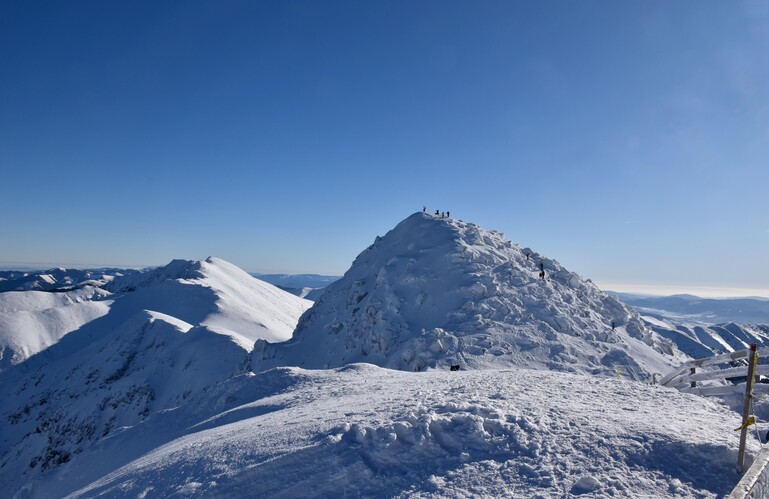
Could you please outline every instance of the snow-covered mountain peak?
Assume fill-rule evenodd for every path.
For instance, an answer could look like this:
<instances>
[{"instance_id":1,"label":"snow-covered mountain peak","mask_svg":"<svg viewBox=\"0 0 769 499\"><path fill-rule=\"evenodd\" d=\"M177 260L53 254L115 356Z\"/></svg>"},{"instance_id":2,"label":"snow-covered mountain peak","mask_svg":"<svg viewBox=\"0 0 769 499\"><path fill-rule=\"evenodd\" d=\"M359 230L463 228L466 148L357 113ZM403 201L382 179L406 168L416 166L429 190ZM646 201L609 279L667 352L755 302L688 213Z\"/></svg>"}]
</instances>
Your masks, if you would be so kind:
<instances>
[{"instance_id":1,"label":"snow-covered mountain peak","mask_svg":"<svg viewBox=\"0 0 769 499\"><path fill-rule=\"evenodd\" d=\"M113 292L85 287L64 292L46 293L37 291L0 293L0 386L9 387L0 398L0 474L0 497L12 496L19 487L61 466L93 444L145 421L151 415L178 407L195 394L248 371L250 354L256 339L279 341L289 339L298 319L311 303L255 278L226 261L212 258L201 261L176 260L161 268L118 278Z\"/></svg>"},{"instance_id":2,"label":"snow-covered mountain peak","mask_svg":"<svg viewBox=\"0 0 769 499\"><path fill-rule=\"evenodd\" d=\"M298 316L312 304L308 301L301 299L255 278L235 265L219 258L209 257L203 261L175 260L164 266L149 271L117 278L108 285L112 292L127 294L124 299L148 304L153 309L193 324L200 324L212 331L231 336L246 349L250 350L257 339L265 339L269 341L284 341L290 338Z\"/></svg>"},{"instance_id":3,"label":"snow-covered mountain peak","mask_svg":"<svg viewBox=\"0 0 769 499\"><path fill-rule=\"evenodd\" d=\"M340 366L352 362L366 362L404 370L419 370L456 364L471 368L516 366L616 375L617 370L632 378L645 378L675 363L673 346L644 326L637 313L600 291L590 282L562 267L557 261L511 243L500 233L455 219L423 213L412 214L362 252L342 279L330 285L314 306L301 319L291 341L281 344L257 343L254 370L281 365L321 368Z\"/></svg>"},{"instance_id":4,"label":"snow-covered mountain peak","mask_svg":"<svg viewBox=\"0 0 769 499\"><path fill-rule=\"evenodd\" d=\"M160 313L192 325L206 327L209 331L231 337L244 351L250 351L257 339L284 341L290 338L299 317L312 303L257 279L230 263L217 258L210 257L204 261L174 260L165 266L146 271L115 274L115 278L98 287L84 283L63 291L50 292L34 291L12 291L0 293L0 372L49 347L70 333L86 327L97 332L114 329L142 310Z\"/></svg>"}]
</instances>

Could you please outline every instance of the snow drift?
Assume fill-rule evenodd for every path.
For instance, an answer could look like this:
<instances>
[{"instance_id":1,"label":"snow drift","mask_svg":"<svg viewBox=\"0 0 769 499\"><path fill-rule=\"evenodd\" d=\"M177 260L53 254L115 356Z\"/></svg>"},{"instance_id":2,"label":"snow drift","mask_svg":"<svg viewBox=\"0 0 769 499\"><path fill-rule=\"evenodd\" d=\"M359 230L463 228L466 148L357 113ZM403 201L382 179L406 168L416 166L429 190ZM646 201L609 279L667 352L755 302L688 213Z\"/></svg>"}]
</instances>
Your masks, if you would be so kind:
<instances>
[{"instance_id":1,"label":"snow drift","mask_svg":"<svg viewBox=\"0 0 769 499\"><path fill-rule=\"evenodd\" d=\"M502 234L460 221L417 212L406 219L360 254L342 279L329 285L313 307L302 316L292 339L284 343L257 342L253 358L253 371L286 365L313 368L332 368L355 362L367 362L386 367L411 371L451 365L473 368L516 366L607 375L620 374L635 379L647 379L652 372L664 372L679 360L672 343L659 337L643 324L636 312L599 290L596 286L562 267L558 262L512 244ZM546 278L539 278L542 268Z\"/></svg>"}]
</instances>

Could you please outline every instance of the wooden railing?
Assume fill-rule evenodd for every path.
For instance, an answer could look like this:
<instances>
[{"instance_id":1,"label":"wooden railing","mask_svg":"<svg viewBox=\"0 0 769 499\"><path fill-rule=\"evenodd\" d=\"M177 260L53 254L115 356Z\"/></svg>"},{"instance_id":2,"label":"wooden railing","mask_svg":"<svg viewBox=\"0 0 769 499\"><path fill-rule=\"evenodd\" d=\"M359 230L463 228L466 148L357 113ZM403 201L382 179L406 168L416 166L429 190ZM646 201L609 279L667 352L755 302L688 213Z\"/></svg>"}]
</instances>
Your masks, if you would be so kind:
<instances>
[{"instance_id":1,"label":"wooden railing","mask_svg":"<svg viewBox=\"0 0 769 499\"><path fill-rule=\"evenodd\" d=\"M725 379L746 376L748 368L747 362L750 356L750 349L746 349L733 352L690 361L683 364L659 380L659 384L666 386L677 387L683 383L689 383L689 387L693 387L692 383L707 379ZM697 373L698 368L739 361L744 359L746 365L729 369L723 369L716 371L709 371L702 373ZM769 356L769 348L762 348L757 350L760 357ZM759 374L769 374L769 366L759 366ZM713 376L711 377L690 378L695 375Z\"/></svg>"},{"instance_id":2,"label":"wooden railing","mask_svg":"<svg viewBox=\"0 0 769 499\"><path fill-rule=\"evenodd\" d=\"M758 357L769 355L769 348L758 349L755 344L747 349L690 361L678 367L662 378L659 382L662 386L675 387L681 391L706 396L720 396L744 392L742 423L740 427L740 439L737 463L737 472L742 473L745 468L745 451L748 426L755 424L755 417L750 417L753 398L756 393L769 393L769 385L757 383L760 375L769 375L769 365L758 366ZM756 490L760 494L769 488L769 453L764 449L735 489L730 497L765 497L753 495ZM696 372L698 368L733 362L747 360L747 365L709 371ZM742 377L747 380L743 383L724 383L720 385L704 386L697 385L699 381L718 380L724 381Z\"/></svg>"},{"instance_id":3,"label":"wooden railing","mask_svg":"<svg viewBox=\"0 0 769 499\"><path fill-rule=\"evenodd\" d=\"M769 445L765 445L761 450L752 464L741 478L738 483L726 499L766 499L769 495Z\"/></svg>"}]
</instances>

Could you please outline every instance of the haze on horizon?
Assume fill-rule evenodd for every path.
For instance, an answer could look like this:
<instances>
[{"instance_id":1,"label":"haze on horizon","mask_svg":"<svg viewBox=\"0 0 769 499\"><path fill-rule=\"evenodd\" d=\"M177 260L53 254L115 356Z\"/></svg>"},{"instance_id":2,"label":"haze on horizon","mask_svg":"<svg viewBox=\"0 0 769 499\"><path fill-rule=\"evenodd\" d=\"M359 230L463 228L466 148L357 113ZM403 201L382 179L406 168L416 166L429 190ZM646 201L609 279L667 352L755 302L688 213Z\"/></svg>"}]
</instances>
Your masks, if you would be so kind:
<instances>
[{"instance_id":1,"label":"haze on horizon","mask_svg":"<svg viewBox=\"0 0 769 499\"><path fill-rule=\"evenodd\" d=\"M677 289L769 296L769 233L766 160L769 154L769 1L689 2L482 3L446 2L278 2L188 2L178 8L148 3L11 4L0 21L0 173L4 187L0 202L0 262L5 266L160 266L175 258L221 257L249 271L341 275L360 251L423 205L504 233L512 242L535 249L585 277L619 291Z\"/></svg>"}]
</instances>

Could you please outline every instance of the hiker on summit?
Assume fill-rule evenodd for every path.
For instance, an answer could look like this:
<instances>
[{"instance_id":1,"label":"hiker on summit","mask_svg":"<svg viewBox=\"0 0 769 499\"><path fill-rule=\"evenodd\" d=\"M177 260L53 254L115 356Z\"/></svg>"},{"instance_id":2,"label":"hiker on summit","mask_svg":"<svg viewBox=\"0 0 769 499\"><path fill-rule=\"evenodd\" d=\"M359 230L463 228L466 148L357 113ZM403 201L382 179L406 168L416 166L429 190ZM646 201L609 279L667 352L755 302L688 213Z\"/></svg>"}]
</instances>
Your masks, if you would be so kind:
<instances>
[{"instance_id":1,"label":"hiker on summit","mask_svg":"<svg viewBox=\"0 0 769 499\"><path fill-rule=\"evenodd\" d=\"M542 257L540 260L540 269L543 273L544 271L544 265Z\"/></svg>"},{"instance_id":2,"label":"hiker on summit","mask_svg":"<svg viewBox=\"0 0 769 499\"><path fill-rule=\"evenodd\" d=\"M450 213L448 210L446 213L446 217L449 218L450 218Z\"/></svg>"},{"instance_id":3,"label":"hiker on summit","mask_svg":"<svg viewBox=\"0 0 769 499\"><path fill-rule=\"evenodd\" d=\"M423 205L423 213L427 212L426 211L426 206Z\"/></svg>"},{"instance_id":4,"label":"hiker on summit","mask_svg":"<svg viewBox=\"0 0 769 499\"><path fill-rule=\"evenodd\" d=\"M436 210L435 212L435 216L438 216L440 212L438 211L440 210Z\"/></svg>"}]
</instances>

